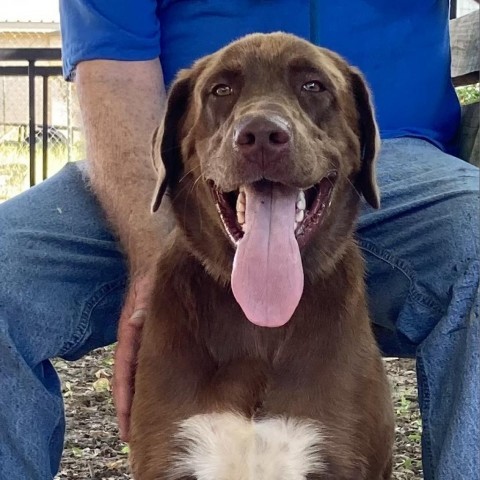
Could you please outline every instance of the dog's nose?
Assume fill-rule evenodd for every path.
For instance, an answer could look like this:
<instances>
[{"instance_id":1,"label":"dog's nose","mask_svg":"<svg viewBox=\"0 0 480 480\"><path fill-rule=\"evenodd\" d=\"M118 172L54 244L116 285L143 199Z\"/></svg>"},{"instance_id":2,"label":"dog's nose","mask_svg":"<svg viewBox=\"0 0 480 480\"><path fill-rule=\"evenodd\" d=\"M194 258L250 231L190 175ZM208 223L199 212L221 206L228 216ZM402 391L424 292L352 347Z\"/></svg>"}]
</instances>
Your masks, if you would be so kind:
<instances>
[{"instance_id":1,"label":"dog's nose","mask_svg":"<svg viewBox=\"0 0 480 480\"><path fill-rule=\"evenodd\" d=\"M286 153L290 149L291 139L291 131L288 123L280 118L260 116L251 116L241 120L234 130L234 146L243 156L250 160L255 161L259 160L264 161L275 160L278 156Z\"/></svg>"}]
</instances>

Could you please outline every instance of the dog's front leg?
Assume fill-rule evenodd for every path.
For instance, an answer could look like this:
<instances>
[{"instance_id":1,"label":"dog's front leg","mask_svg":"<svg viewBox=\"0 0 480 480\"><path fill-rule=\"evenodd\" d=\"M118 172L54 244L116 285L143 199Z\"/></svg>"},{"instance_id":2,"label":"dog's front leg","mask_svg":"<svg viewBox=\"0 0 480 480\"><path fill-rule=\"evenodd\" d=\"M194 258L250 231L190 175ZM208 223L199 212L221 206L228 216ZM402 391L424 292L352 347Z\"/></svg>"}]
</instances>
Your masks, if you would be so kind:
<instances>
[{"instance_id":1,"label":"dog's front leg","mask_svg":"<svg viewBox=\"0 0 480 480\"><path fill-rule=\"evenodd\" d=\"M178 328L178 320L170 322L164 317L147 319L144 329L142 342L139 353L135 384L135 391L132 408L130 449L132 466L136 480L190 480L189 476L175 471L174 467L180 444L178 437L181 422L188 418L204 411L202 399L209 379L213 376L215 367L214 363L206 351L199 347L190 333L185 328Z\"/></svg>"},{"instance_id":2,"label":"dog's front leg","mask_svg":"<svg viewBox=\"0 0 480 480\"><path fill-rule=\"evenodd\" d=\"M137 480L178 480L227 478L235 480L237 474L215 470L212 474L208 468L229 468L222 461L230 459L235 468L243 468L242 445L244 437L249 435L250 424L246 419L251 416L266 385L265 367L256 360L240 359L219 366L208 351L189 329L181 326L180 320L168 321L161 319L148 319L145 326L137 370L134 400L132 409L131 438L132 466ZM231 453L238 453L238 459L231 459ZM161 311L164 316L170 308L166 307Z\"/></svg>"},{"instance_id":3,"label":"dog's front leg","mask_svg":"<svg viewBox=\"0 0 480 480\"><path fill-rule=\"evenodd\" d=\"M294 421L302 419L315 425L319 434L317 447L316 461L323 465L323 471L311 474L308 480L322 479L349 480L388 480L391 474L392 417L388 401L388 385L384 376L381 360L374 351L369 351L367 347L358 354L343 350L340 342L334 343L330 351L328 343L313 337L298 343L295 350L299 351L301 344L306 351L315 352L315 348L323 348L323 355L312 355L306 363L294 357L278 358L274 375L275 381L271 383L261 411L263 418L282 417Z\"/></svg>"}]
</instances>

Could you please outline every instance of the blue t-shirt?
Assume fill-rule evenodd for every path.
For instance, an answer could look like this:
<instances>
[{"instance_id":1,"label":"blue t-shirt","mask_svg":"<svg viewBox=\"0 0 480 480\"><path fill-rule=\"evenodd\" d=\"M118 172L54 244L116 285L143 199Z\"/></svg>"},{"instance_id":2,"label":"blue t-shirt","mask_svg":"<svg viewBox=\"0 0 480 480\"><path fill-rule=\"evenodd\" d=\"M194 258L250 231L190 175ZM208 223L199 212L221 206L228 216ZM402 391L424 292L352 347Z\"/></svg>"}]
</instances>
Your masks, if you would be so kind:
<instances>
[{"instance_id":1,"label":"blue t-shirt","mask_svg":"<svg viewBox=\"0 0 480 480\"><path fill-rule=\"evenodd\" d=\"M450 79L450 59L448 21L448 0L341 0L136 0L60 0L65 77L71 78L77 63L88 59L144 60L160 57L167 87L180 68L188 67L199 57L212 52L246 33L282 31L294 33L319 45L336 51L363 71L372 89L382 138L410 136L423 138L449 151L459 122L460 107Z\"/></svg>"}]
</instances>

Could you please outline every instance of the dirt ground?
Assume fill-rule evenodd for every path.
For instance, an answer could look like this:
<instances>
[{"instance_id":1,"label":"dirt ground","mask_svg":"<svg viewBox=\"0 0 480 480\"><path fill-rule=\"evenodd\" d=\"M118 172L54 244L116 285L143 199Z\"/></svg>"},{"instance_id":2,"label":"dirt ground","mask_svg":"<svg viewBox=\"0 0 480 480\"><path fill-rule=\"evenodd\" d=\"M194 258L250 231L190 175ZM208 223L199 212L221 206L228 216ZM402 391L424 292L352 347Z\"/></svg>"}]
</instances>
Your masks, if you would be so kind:
<instances>
[{"instance_id":1,"label":"dirt ground","mask_svg":"<svg viewBox=\"0 0 480 480\"><path fill-rule=\"evenodd\" d=\"M128 462L128 446L119 440L110 388L113 359L113 349L101 349L77 362L56 361L55 365L62 379L67 422L67 433L64 453L61 469L55 480L127 480L133 478L129 475ZM417 480L422 478L420 454L420 442L421 422L419 416L414 363L410 360L386 359L386 365L393 388L397 422L394 480Z\"/></svg>"}]
</instances>

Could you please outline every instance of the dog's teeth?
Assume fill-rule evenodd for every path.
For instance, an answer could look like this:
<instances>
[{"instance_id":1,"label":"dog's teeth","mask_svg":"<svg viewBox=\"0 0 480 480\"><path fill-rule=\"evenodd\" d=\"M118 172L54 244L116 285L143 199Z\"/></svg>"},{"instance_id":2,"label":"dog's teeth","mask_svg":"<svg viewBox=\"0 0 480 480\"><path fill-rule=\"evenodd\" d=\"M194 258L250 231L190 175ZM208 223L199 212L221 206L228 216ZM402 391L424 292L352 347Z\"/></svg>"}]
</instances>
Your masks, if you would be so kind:
<instances>
[{"instance_id":1,"label":"dog's teeth","mask_svg":"<svg viewBox=\"0 0 480 480\"><path fill-rule=\"evenodd\" d=\"M304 210L298 210L296 213L295 217L295 221L298 223L301 223L303 221L304 217Z\"/></svg>"},{"instance_id":2,"label":"dog's teeth","mask_svg":"<svg viewBox=\"0 0 480 480\"><path fill-rule=\"evenodd\" d=\"M237 220L240 225L243 225L245 222L245 212L239 211L237 211Z\"/></svg>"},{"instance_id":3,"label":"dog's teeth","mask_svg":"<svg viewBox=\"0 0 480 480\"><path fill-rule=\"evenodd\" d=\"M245 212L245 193L241 191L240 191L237 197L236 206L237 213L238 212Z\"/></svg>"},{"instance_id":4,"label":"dog's teeth","mask_svg":"<svg viewBox=\"0 0 480 480\"><path fill-rule=\"evenodd\" d=\"M300 191L297 197L296 206L298 209L299 210L305 210L306 206L305 194L303 190L300 190Z\"/></svg>"}]
</instances>

